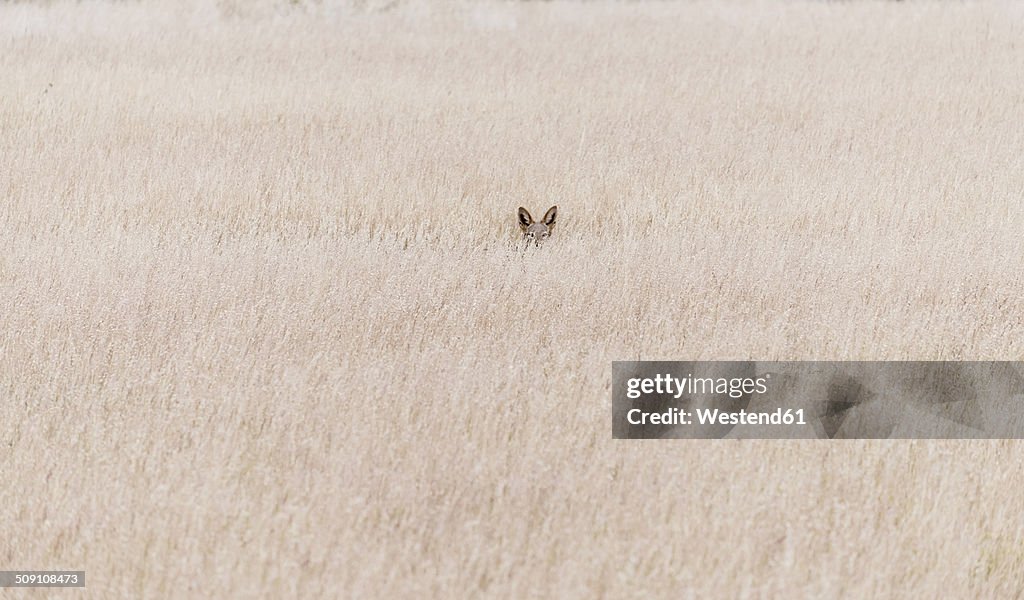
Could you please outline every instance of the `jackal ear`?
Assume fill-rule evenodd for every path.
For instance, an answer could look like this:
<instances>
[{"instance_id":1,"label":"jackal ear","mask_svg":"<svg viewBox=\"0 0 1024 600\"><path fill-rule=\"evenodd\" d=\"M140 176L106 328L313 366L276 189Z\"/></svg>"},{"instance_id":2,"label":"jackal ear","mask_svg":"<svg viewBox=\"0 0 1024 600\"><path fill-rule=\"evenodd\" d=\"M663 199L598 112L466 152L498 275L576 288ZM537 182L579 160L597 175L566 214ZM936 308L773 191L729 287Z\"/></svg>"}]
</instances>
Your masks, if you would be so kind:
<instances>
[{"instance_id":1,"label":"jackal ear","mask_svg":"<svg viewBox=\"0 0 1024 600\"><path fill-rule=\"evenodd\" d=\"M523 207L518 207L518 219L520 227L525 230L528 227L534 223L533 219L528 210Z\"/></svg>"},{"instance_id":2,"label":"jackal ear","mask_svg":"<svg viewBox=\"0 0 1024 600\"><path fill-rule=\"evenodd\" d=\"M543 219L543 223L549 227L551 227L555 225L557 214L557 206L551 206L545 214Z\"/></svg>"}]
</instances>

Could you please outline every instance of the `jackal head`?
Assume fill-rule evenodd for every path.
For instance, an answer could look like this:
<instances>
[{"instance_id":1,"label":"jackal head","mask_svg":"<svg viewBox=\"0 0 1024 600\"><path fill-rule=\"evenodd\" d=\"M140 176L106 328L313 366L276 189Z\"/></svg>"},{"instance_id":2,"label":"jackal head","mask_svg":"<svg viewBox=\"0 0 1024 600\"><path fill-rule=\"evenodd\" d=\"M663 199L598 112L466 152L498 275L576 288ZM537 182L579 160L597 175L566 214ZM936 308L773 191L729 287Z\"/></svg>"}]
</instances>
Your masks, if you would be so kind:
<instances>
[{"instance_id":1,"label":"jackal head","mask_svg":"<svg viewBox=\"0 0 1024 600\"><path fill-rule=\"evenodd\" d=\"M539 222L535 222L528 210L522 207L518 207L518 222L523 234L523 238L528 241L539 244L550 236L556 223L557 211L557 206L551 206L544 215L543 219Z\"/></svg>"}]
</instances>

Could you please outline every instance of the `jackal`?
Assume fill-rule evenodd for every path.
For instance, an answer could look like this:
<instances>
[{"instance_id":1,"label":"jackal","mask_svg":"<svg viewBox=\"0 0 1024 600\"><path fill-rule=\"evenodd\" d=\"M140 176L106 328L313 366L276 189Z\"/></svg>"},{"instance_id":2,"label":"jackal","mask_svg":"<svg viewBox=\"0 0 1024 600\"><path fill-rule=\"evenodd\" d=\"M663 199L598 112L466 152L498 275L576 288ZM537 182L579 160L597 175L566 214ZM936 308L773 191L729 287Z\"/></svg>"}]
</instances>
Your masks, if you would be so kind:
<instances>
[{"instance_id":1,"label":"jackal","mask_svg":"<svg viewBox=\"0 0 1024 600\"><path fill-rule=\"evenodd\" d=\"M544 215L543 219L539 222L535 222L528 210L523 207L518 207L518 222L523 234L523 238L536 244L539 244L549 237L555 225L557 213L557 206L551 206Z\"/></svg>"}]
</instances>

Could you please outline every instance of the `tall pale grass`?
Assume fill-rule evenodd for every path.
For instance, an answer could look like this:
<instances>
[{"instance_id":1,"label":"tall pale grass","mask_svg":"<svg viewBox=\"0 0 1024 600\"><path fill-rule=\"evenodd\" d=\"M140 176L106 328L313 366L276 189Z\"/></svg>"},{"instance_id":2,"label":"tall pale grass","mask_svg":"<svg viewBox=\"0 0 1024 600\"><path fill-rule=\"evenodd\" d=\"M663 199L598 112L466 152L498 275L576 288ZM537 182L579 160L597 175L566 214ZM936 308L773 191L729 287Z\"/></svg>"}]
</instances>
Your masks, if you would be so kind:
<instances>
[{"instance_id":1,"label":"tall pale grass","mask_svg":"<svg viewBox=\"0 0 1024 600\"><path fill-rule=\"evenodd\" d=\"M856 442L639 443L611 440L610 361L618 359L1024 359L1024 146L1023 9L1016 3L298 3L55 3L0 4L0 569L85 569L92 597L540 597L995 596L1019 593L1024 574L1022 446L1012 442ZM539 212L557 202L561 221L548 245L524 252L516 247L516 206Z\"/></svg>"}]
</instances>

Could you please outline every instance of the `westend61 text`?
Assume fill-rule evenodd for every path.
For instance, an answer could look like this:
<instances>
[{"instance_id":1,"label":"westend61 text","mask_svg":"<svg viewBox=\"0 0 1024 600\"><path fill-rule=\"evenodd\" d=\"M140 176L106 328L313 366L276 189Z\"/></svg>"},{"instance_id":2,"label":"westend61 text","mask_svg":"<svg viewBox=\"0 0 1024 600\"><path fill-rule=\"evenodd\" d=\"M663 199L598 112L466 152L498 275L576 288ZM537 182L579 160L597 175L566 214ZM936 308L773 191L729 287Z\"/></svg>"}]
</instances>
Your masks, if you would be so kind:
<instances>
[{"instance_id":1,"label":"westend61 text","mask_svg":"<svg viewBox=\"0 0 1024 600\"><path fill-rule=\"evenodd\" d=\"M658 412L646 412L635 407L627 412L627 419L630 425L692 425L696 416L696 423L704 425L806 425L804 409L784 409L780 408L767 412L756 412L743 410L735 411L725 411L718 409L696 409L692 411L676 408Z\"/></svg>"}]
</instances>

